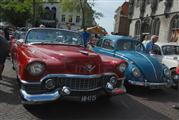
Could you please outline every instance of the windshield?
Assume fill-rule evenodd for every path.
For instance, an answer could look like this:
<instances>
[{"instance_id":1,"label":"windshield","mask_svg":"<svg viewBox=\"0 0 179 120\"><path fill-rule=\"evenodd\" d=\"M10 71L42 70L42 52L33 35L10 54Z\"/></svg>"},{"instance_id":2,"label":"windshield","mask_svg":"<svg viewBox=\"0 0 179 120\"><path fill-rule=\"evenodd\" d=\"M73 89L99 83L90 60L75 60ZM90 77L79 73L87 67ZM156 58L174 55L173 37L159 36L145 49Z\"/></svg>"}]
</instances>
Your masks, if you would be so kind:
<instances>
[{"instance_id":1,"label":"windshield","mask_svg":"<svg viewBox=\"0 0 179 120\"><path fill-rule=\"evenodd\" d=\"M179 46L169 45L164 46L162 48L164 56L165 55L179 55Z\"/></svg>"},{"instance_id":2,"label":"windshield","mask_svg":"<svg viewBox=\"0 0 179 120\"><path fill-rule=\"evenodd\" d=\"M77 33L63 30L51 29L32 29L28 34L26 38L26 42L31 43L42 43L59 44L76 45L83 45L83 42L79 34Z\"/></svg>"},{"instance_id":3,"label":"windshield","mask_svg":"<svg viewBox=\"0 0 179 120\"><path fill-rule=\"evenodd\" d=\"M144 52L144 47L142 43L138 41L132 40L120 40L119 42L118 40L117 49L120 50L135 51Z\"/></svg>"}]
</instances>

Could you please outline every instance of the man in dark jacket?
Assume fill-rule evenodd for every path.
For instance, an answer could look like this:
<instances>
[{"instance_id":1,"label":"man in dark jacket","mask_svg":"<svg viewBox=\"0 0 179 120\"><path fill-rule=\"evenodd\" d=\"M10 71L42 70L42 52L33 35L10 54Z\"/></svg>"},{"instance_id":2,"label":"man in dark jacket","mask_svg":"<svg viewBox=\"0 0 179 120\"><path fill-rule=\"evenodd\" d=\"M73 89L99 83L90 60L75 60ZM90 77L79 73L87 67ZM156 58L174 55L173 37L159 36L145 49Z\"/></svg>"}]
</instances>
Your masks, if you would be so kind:
<instances>
[{"instance_id":1,"label":"man in dark jacket","mask_svg":"<svg viewBox=\"0 0 179 120\"><path fill-rule=\"evenodd\" d=\"M2 73L4 69L4 65L7 55L8 57L9 50L9 46L8 42L4 37L0 36L0 80L2 80Z\"/></svg>"}]
</instances>

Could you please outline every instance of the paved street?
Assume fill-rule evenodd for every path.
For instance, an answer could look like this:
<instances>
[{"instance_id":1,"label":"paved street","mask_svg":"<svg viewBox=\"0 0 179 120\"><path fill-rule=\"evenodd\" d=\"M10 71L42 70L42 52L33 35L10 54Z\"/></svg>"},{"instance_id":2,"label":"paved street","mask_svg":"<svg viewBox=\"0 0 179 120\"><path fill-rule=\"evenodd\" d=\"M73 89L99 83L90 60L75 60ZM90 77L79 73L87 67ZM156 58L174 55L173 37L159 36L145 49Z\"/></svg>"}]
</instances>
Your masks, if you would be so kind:
<instances>
[{"instance_id":1,"label":"paved street","mask_svg":"<svg viewBox=\"0 0 179 120\"><path fill-rule=\"evenodd\" d=\"M12 66L9 60L7 60L5 70L3 74L3 81L0 81L0 120L20 120L18 119L27 120L46 119L75 120L73 119L82 120L120 120L118 119L125 120L179 120L179 111L175 110L171 106L179 101L179 95L177 91L171 89L165 90L155 90L149 91L147 90L135 89L135 92L121 96L113 97L110 102L103 101L101 100L94 103L87 104L82 103L70 102L63 102L59 101L51 104L41 105L35 106L29 109L24 108L21 104L18 96L17 85L15 81L16 76L14 71L12 70Z\"/></svg>"}]
</instances>

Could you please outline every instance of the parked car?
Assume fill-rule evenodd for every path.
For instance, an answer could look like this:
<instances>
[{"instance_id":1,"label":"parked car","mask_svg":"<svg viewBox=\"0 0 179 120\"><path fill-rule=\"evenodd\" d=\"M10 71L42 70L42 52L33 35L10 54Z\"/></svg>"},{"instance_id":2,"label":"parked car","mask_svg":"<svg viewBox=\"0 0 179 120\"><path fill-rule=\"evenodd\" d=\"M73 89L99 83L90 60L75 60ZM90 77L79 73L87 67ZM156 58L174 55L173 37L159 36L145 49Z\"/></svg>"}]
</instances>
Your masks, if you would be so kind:
<instances>
[{"instance_id":1,"label":"parked car","mask_svg":"<svg viewBox=\"0 0 179 120\"><path fill-rule=\"evenodd\" d=\"M127 69L126 79L125 80L125 84L129 86L132 85L147 87L154 89L169 87L171 86L172 82L171 78L170 71L166 66L161 64L158 60L145 53L145 49L142 43L129 37L113 35L109 35L100 39L97 44L93 49L94 51L98 53L103 54L117 58L122 59L127 61L129 65Z\"/></svg>"},{"instance_id":2,"label":"parked car","mask_svg":"<svg viewBox=\"0 0 179 120\"><path fill-rule=\"evenodd\" d=\"M178 75L176 73L176 68L179 63L179 44L178 46L175 42L167 43L162 42L159 42L155 43L152 54L151 55L157 58L161 63L166 65L171 71L171 76L175 84L174 86L176 86L178 83Z\"/></svg>"},{"instance_id":3,"label":"parked car","mask_svg":"<svg viewBox=\"0 0 179 120\"><path fill-rule=\"evenodd\" d=\"M79 34L75 32L64 30L52 28L33 28L28 31L24 40L17 40L13 49L12 56L13 64L15 68L18 78L20 86L20 95L22 99L22 103L27 104L32 104L48 102L53 101L59 99L66 99L66 98L77 101L86 102L95 101L98 97L103 96L112 97L110 96L124 94L126 91L123 85L124 73L127 67L127 62L123 60L118 59L114 59L110 57L102 55L97 54L92 51L88 50L83 46L83 42Z\"/></svg>"}]
</instances>

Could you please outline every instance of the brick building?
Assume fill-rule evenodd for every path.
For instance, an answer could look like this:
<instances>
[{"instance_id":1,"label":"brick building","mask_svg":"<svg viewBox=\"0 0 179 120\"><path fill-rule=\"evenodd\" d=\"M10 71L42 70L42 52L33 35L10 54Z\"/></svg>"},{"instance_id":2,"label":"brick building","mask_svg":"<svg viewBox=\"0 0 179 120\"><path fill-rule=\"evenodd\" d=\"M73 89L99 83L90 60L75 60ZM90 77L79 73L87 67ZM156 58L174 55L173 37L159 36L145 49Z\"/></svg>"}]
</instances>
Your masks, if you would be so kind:
<instances>
[{"instance_id":1,"label":"brick building","mask_svg":"<svg viewBox=\"0 0 179 120\"><path fill-rule=\"evenodd\" d=\"M128 13L128 9L129 3L127 2L125 2L121 5L123 6L118 7L116 11L115 11L116 13L114 17L115 20L114 31L115 34L124 35L128 35L129 33L129 28Z\"/></svg>"}]
</instances>

